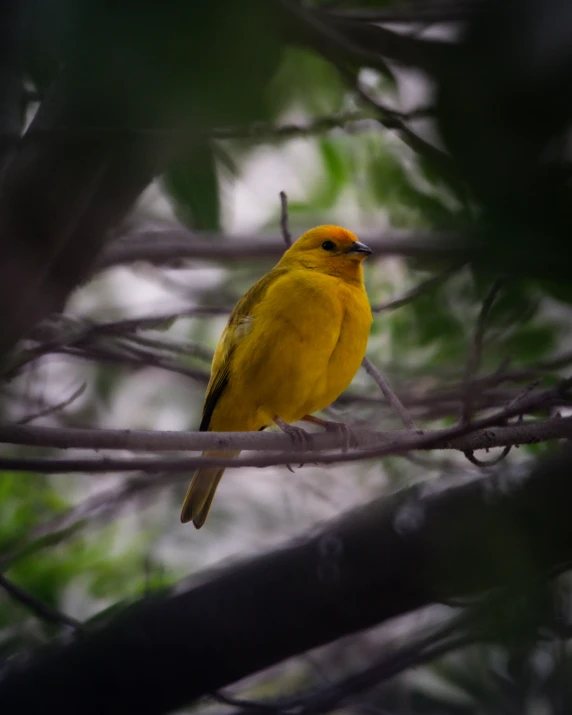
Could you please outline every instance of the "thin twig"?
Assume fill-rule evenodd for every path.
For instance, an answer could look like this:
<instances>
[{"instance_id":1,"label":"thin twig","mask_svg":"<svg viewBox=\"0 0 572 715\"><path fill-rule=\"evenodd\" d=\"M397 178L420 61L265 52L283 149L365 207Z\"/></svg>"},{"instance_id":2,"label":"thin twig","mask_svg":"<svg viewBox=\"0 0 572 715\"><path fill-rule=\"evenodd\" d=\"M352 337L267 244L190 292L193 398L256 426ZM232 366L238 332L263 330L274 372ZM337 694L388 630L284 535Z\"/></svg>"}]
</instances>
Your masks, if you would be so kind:
<instances>
[{"instance_id":1,"label":"thin twig","mask_svg":"<svg viewBox=\"0 0 572 715\"><path fill-rule=\"evenodd\" d=\"M131 504L137 498L174 484L178 484L187 479L186 474L135 474L123 480L119 485L99 491L56 517L41 523L26 534L25 540L20 539L4 546L0 559L0 570L6 570L16 561L37 553L45 548L57 545L76 535L82 527L96 523L108 523L127 503Z\"/></svg>"},{"instance_id":2,"label":"thin twig","mask_svg":"<svg viewBox=\"0 0 572 715\"><path fill-rule=\"evenodd\" d=\"M403 141L415 152L432 160L451 176L456 176L456 171L451 157L432 144L423 139L410 128L402 118L401 113L385 106L374 99L360 86L358 82L355 86L355 92L362 101L376 110L378 122L387 129L394 130L398 133ZM342 70L344 75L353 82L355 78L352 73L347 73Z\"/></svg>"},{"instance_id":3,"label":"thin twig","mask_svg":"<svg viewBox=\"0 0 572 715\"><path fill-rule=\"evenodd\" d=\"M461 424L467 424L471 421L473 393L469 386L471 381L477 374L481 364L482 356L483 343L487 319L493 304L503 284L503 279L496 279L484 299L477 321L471 348L467 360L465 372L465 382L467 386L466 392L461 414Z\"/></svg>"},{"instance_id":4,"label":"thin twig","mask_svg":"<svg viewBox=\"0 0 572 715\"><path fill-rule=\"evenodd\" d=\"M439 3L425 2L410 2L395 7L391 6L387 9L367 8L362 9L344 8L338 9L334 8L333 13L343 18L372 23L388 23L393 24L416 23L426 23L430 25L434 23L449 23L467 21L476 16L478 12L488 9L486 4L478 0L462 0L457 2Z\"/></svg>"},{"instance_id":5,"label":"thin twig","mask_svg":"<svg viewBox=\"0 0 572 715\"><path fill-rule=\"evenodd\" d=\"M248 125L214 129L211 133L211 137L215 139L253 139L257 142L283 140L293 138L311 136L324 133L335 129L347 129L352 126L372 122L372 114L362 111L356 111L343 114L319 117L306 124L283 124L279 125L260 122ZM407 115L414 117L426 116L431 112L431 108L422 107Z\"/></svg>"},{"instance_id":6,"label":"thin twig","mask_svg":"<svg viewBox=\"0 0 572 715\"><path fill-rule=\"evenodd\" d=\"M197 306L177 312L153 316L144 316L126 319L105 323L94 323L90 325L89 330L94 333L116 334L120 334L142 330L163 330L168 326L180 319L206 316L205 317L224 315L232 311L232 307L202 306Z\"/></svg>"},{"instance_id":7,"label":"thin twig","mask_svg":"<svg viewBox=\"0 0 572 715\"><path fill-rule=\"evenodd\" d=\"M223 704L238 708L241 708L249 712L260 712L269 713L276 715L279 710L274 703L266 703L234 697L223 693L219 691L214 691L209 694L212 699Z\"/></svg>"},{"instance_id":8,"label":"thin twig","mask_svg":"<svg viewBox=\"0 0 572 715\"><path fill-rule=\"evenodd\" d=\"M201 133L203 137L219 140L246 139L254 140L258 142L284 140L293 138L317 135L336 129L345 129L372 120L371 114L362 110L318 117L306 123L300 124L293 123L279 124L263 122L214 128L210 131ZM51 127L46 130L35 129L34 135L49 138L56 138L62 136L84 138L106 136L110 138L131 136L154 137L188 140L188 132L169 128L165 129L140 126L127 129L108 125L87 125L79 127ZM431 107L420 107L401 115L406 119L412 119L428 116L435 112ZM8 144L22 142L22 137L13 133L0 133L0 138Z\"/></svg>"},{"instance_id":9,"label":"thin twig","mask_svg":"<svg viewBox=\"0 0 572 715\"><path fill-rule=\"evenodd\" d=\"M501 454L498 456L490 460L481 460L474 456L473 451L464 451L465 457L473 464L481 468L486 468L497 465L503 461L508 455L514 445L510 444L505 446ZM542 380L537 379L518 394L508 403L507 407L512 408L527 396ZM522 420L522 412L518 417Z\"/></svg>"},{"instance_id":10,"label":"thin twig","mask_svg":"<svg viewBox=\"0 0 572 715\"><path fill-rule=\"evenodd\" d=\"M25 425L36 419L47 416L56 412L60 411L68 406L84 393L88 383L84 382L69 396L58 403L54 405L50 405L35 413L29 415L17 421L16 424Z\"/></svg>"},{"instance_id":11,"label":"thin twig","mask_svg":"<svg viewBox=\"0 0 572 715\"><path fill-rule=\"evenodd\" d=\"M372 312L377 313L395 310L405 305L410 303L422 295L429 292L446 281L452 275L460 270L466 265L466 261L462 261L454 264L444 271L418 284L418 285L407 291L398 297L372 307Z\"/></svg>"},{"instance_id":12,"label":"thin twig","mask_svg":"<svg viewBox=\"0 0 572 715\"><path fill-rule=\"evenodd\" d=\"M281 217L280 222L282 237L288 248L292 245L292 238L291 234L289 230L288 221L288 199L286 194L284 191L280 191L281 211Z\"/></svg>"},{"instance_id":13,"label":"thin twig","mask_svg":"<svg viewBox=\"0 0 572 715\"><path fill-rule=\"evenodd\" d=\"M379 387L386 399L391 405L397 413L407 429L416 429L416 425L408 411L390 387L379 371L367 357L364 357L362 364L368 374L372 377Z\"/></svg>"},{"instance_id":14,"label":"thin twig","mask_svg":"<svg viewBox=\"0 0 572 715\"><path fill-rule=\"evenodd\" d=\"M34 596L10 580L0 573L0 586L13 600L18 602L42 620L54 624L71 628L75 631L82 630L82 624L80 622Z\"/></svg>"},{"instance_id":15,"label":"thin twig","mask_svg":"<svg viewBox=\"0 0 572 715\"><path fill-rule=\"evenodd\" d=\"M478 640L476 636L466 631L466 627L473 619L473 611L470 610L452 618L443 624L397 648L385 647L380 655L364 669L318 689L304 694L280 700L254 703L247 701L241 706L241 700L236 698L228 698L229 704L242 709L227 715L250 715L263 709L270 710L276 715L285 715L292 712L298 715L317 715L337 709L346 704L349 698L377 686L404 671L436 659L451 651L470 645Z\"/></svg>"},{"instance_id":16,"label":"thin twig","mask_svg":"<svg viewBox=\"0 0 572 715\"><path fill-rule=\"evenodd\" d=\"M470 462L474 465L480 468L487 468L498 465L500 463L507 457L511 450L513 445L506 445L503 449L500 455L490 460L481 460L474 456L474 453L471 451L464 451L463 453L466 458Z\"/></svg>"},{"instance_id":17,"label":"thin twig","mask_svg":"<svg viewBox=\"0 0 572 715\"><path fill-rule=\"evenodd\" d=\"M141 369L152 367L159 368L171 372L182 375L202 384L208 383L209 375L206 371L189 368L170 361L160 359L159 357L152 355L146 355L142 357L131 356L127 354L123 354L98 346L88 348L64 347L50 351L54 354L64 354L91 361L129 366Z\"/></svg>"},{"instance_id":18,"label":"thin twig","mask_svg":"<svg viewBox=\"0 0 572 715\"><path fill-rule=\"evenodd\" d=\"M540 378L538 378L528 385L508 403L507 407L512 408L530 394L542 381Z\"/></svg>"}]
</instances>

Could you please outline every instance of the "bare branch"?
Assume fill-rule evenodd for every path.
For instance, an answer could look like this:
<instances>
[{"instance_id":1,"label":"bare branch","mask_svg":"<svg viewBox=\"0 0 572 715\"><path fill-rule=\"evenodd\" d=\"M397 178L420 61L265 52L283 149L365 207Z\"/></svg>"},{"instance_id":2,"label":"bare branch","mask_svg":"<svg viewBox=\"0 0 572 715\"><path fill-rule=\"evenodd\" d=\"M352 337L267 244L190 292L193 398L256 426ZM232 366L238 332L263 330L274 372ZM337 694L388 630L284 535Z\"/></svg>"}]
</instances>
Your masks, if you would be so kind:
<instances>
[{"instance_id":1,"label":"bare branch","mask_svg":"<svg viewBox=\"0 0 572 715\"><path fill-rule=\"evenodd\" d=\"M281 209L281 217L280 222L282 237L287 247L290 247L292 244L292 237L288 225L288 199L286 193L282 190L279 195L280 195Z\"/></svg>"},{"instance_id":2,"label":"bare branch","mask_svg":"<svg viewBox=\"0 0 572 715\"><path fill-rule=\"evenodd\" d=\"M95 361L116 363L138 367L156 367L180 374L202 383L207 382L209 375L205 370L198 370L179 363L180 355L191 355L208 361L212 360L212 351L201 345L188 341L184 343L150 338L134 333L143 325L157 327L160 318L114 322L98 324L87 321L72 320L64 316L57 316L54 320L43 323L38 326L31 337L38 341L37 345L16 354L5 364L3 376L10 377L18 373L23 367L47 354L61 353Z\"/></svg>"},{"instance_id":3,"label":"bare branch","mask_svg":"<svg viewBox=\"0 0 572 715\"><path fill-rule=\"evenodd\" d=\"M295 451L288 435L255 432L237 433L207 433L152 432L123 430L88 430L23 426L7 426L0 428L0 440L4 442L57 448L126 449L137 451L167 451L227 449L259 450L259 454L247 455L235 459L210 457L114 458L14 458L0 457L0 469L49 473L64 473L83 472L100 473L130 471L174 473L183 472L205 466L244 467L262 467L284 465L295 461L327 464L357 461L370 458L402 455L417 450L451 449L469 451L520 444L529 444L572 437L572 417L557 417L542 421L496 426L519 409L505 410L467 425L461 425L439 430L402 430L383 432L360 432L356 436L359 449L331 453L332 448L341 450L345 445L343 437L332 433L310 434L308 438L313 451Z\"/></svg>"},{"instance_id":4,"label":"bare branch","mask_svg":"<svg viewBox=\"0 0 572 715\"><path fill-rule=\"evenodd\" d=\"M139 230L126 239L114 242L107 246L94 267L94 273L112 266L128 264L138 261L144 261L157 265L171 264L182 259L210 260L220 262L243 260L278 260L284 251L284 245L278 236L263 236L245 235L223 236L219 234L200 232L194 233L178 224L161 229ZM383 233L360 235L360 239L370 247L374 254L371 258L380 258L392 255L407 257L448 257L454 259L467 253L468 244L464 243L460 235L444 232L417 231L413 232L391 230Z\"/></svg>"},{"instance_id":5,"label":"bare branch","mask_svg":"<svg viewBox=\"0 0 572 715\"><path fill-rule=\"evenodd\" d=\"M373 307L371 312L376 313L390 311L400 308L412 302L420 296L429 292L446 281L452 275L460 270L466 265L466 260L453 265L444 271L422 282L413 288L405 292L403 295Z\"/></svg>"},{"instance_id":6,"label":"bare branch","mask_svg":"<svg viewBox=\"0 0 572 715\"><path fill-rule=\"evenodd\" d=\"M139 357L118 352L111 349L97 346L83 349L75 347L63 347L45 351L54 354L58 353L98 362L115 364L140 368L156 367L171 372L182 375L202 384L208 383L209 375L206 371L186 367L150 354Z\"/></svg>"},{"instance_id":7,"label":"bare branch","mask_svg":"<svg viewBox=\"0 0 572 715\"><path fill-rule=\"evenodd\" d=\"M471 420L473 394L469 386L472 379L477 373L481 363L482 355L482 350L487 318L494 302L503 284L502 279L496 279L492 285L483 302L477 321L472 345L468 356L465 373L465 381L467 386L466 393L461 416L461 423L466 424Z\"/></svg>"},{"instance_id":8,"label":"bare branch","mask_svg":"<svg viewBox=\"0 0 572 715\"><path fill-rule=\"evenodd\" d=\"M379 122L369 112L364 110L316 118L306 124L279 124L257 123L241 127L241 126L214 129L209 135L215 139L252 139L258 142L284 140L292 138L303 137L323 134L331 130L340 129L353 132L357 131L360 127L367 128L373 125L378 126ZM416 119L432 115L434 111L432 107L419 107L409 112L395 112L403 121Z\"/></svg>"},{"instance_id":9,"label":"bare branch","mask_svg":"<svg viewBox=\"0 0 572 715\"><path fill-rule=\"evenodd\" d=\"M480 0L452 0L448 2L413 2L384 9L368 8L360 9L334 9L330 11L343 18L374 23L421 23L425 24L442 23L449 23L467 21L474 17L487 6Z\"/></svg>"},{"instance_id":10,"label":"bare branch","mask_svg":"<svg viewBox=\"0 0 572 715\"><path fill-rule=\"evenodd\" d=\"M232 711L227 715L252 715L258 712L272 713L276 715L295 712L300 715L320 715L337 709L348 703L350 698L373 688L407 670L432 661L450 652L467 646L475 642L475 636L464 633L454 634L455 626L460 622L461 618L453 618L444 625L430 630L430 634L425 634L400 647L388 647L366 668L345 678L303 695L276 701L256 701L252 702L217 694L211 695L216 699L241 709Z\"/></svg>"},{"instance_id":11,"label":"bare branch","mask_svg":"<svg viewBox=\"0 0 572 715\"><path fill-rule=\"evenodd\" d=\"M367 357L364 357L362 364L367 372L374 380L381 390L386 399L396 412L407 429L416 429L415 423L404 405L390 387L379 371Z\"/></svg>"},{"instance_id":12,"label":"bare branch","mask_svg":"<svg viewBox=\"0 0 572 715\"><path fill-rule=\"evenodd\" d=\"M508 455L514 445L508 443L504 448L499 456L490 460L481 460L475 457L472 451L464 451L465 457L473 464L481 468L485 468L497 465L503 461ZM530 385L529 385L508 403L507 407L512 408L522 400L539 384L540 380L537 380ZM522 412L519 416L519 420L522 420Z\"/></svg>"},{"instance_id":13,"label":"bare branch","mask_svg":"<svg viewBox=\"0 0 572 715\"><path fill-rule=\"evenodd\" d=\"M0 573L0 587L15 601L19 603L43 621L70 628L76 631L82 629L82 623L67 615L28 592L10 580Z\"/></svg>"},{"instance_id":14,"label":"bare branch","mask_svg":"<svg viewBox=\"0 0 572 715\"><path fill-rule=\"evenodd\" d=\"M84 382L66 398L54 405L50 405L35 413L29 415L17 421L17 424L25 425L32 421L42 417L44 417L54 413L60 411L74 402L77 398L83 394L88 384Z\"/></svg>"},{"instance_id":15,"label":"bare branch","mask_svg":"<svg viewBox=\"0 0 572 715\"><path fill-rule=\"evenodd\" d=\"M203 133L203 137L218 140L248 139L258 143L282 141L294 138L318 135L337 129L354 133L361 128L366 129L379 125L377 118L373 117L371 112L361 110L318 117L306 123L275 124L264 122L255 122L251 124L215 128ZM82 138L107 136L111 139L123 136L126 131L114 127L93 125L76 128L53 129L43 132L38 131L35 135L41 135L47 138L70 137ZM157 137L179 140L188 140L188 131L139 126L130 130L129 134L135 136L140 135L151 139ZM407 112L394 112L395 115L406 121L432 116L435 108L428 106L422 106ZM0 135L0 139L8 145L17 143L20 138L9 132Z\"/></svg>"},{"instance_id":16,"label":"bare branch","mask_svg":"<svg viewBox=\"0 0 572 715\"><path fill-rule=\"evenodd\" d=\"M151 474L135 474L123 480L119 485L99 491L75 506L54 518L42 523L35 527L27 534L25 539L4 548L0 557L0 570L6 570L16 561L47 548L61 543L74 536L83 526L97 522L108 522L127 504L141 496L188 479L186 474Z\"/></svg>"},{"instance_id":17,"label":"bare branch","mask_svg":"<svg viewBox=\"0 0 572 715\"><path fill-rule=\"evenodd\" d=\"M401 114L383 105L374 99L360 86L358 81L354 88L357 95L364 103L374 109L379 123L386 128L395 130L401 138L413 151L434 161L448 176L456 176L456 169L450 156L434 145L425 140L413 131L403 119ZM350 80L354 79L353 74L345 72L341 67L337 68Z\"/></svg>"},{"instance_id":18,"label":"bare branch","mask_svg":"<svg viewBox=\"0 0 572 715\"><path fill-rule=\"evenodd\" d=\"M475 457L472 451L464 451L465 456L472 464L481 468L486 468L498 465L500 463L507 457L511 450L513 445L506 445L503 449L500 455L490 460L481 460Z\"/></svg>"}]
</instances>

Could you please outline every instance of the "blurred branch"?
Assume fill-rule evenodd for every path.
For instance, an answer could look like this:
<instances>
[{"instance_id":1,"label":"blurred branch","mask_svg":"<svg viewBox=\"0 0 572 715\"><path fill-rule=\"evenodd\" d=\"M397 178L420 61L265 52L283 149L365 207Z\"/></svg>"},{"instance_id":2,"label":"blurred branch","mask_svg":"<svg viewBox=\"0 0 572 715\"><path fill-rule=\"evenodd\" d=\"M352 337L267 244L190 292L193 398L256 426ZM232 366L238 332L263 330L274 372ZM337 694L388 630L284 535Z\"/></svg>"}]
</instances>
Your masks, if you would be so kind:
<instances>
[{"instance_id":1,"label":"blurred branch","mask_svg":"<svg viewBox=\"0 0 572 715\"><path fill-rule=\"evenodd\" d=\"M288 249L292 244L292 238L291 234L289 230L288 221L288 199L286 194L283 190L280 192L281 212L281 217L280 221L282 237L285 243Z\"/></svg>"},{"instance_id":2,"label":"blurred branch","mask_svg":"<svg viewBox=\"0 0 572 715\"><path fill-rule=\"evenodd\" d=\"M355 111L341 114L319 117L307 123L272 124L261 122L242 127L240 126L214 129L210 134L212 138L221 140L236 139L249 139L260 141L267 139L271 141L285 139L317 135L336 129L346 129L354 125L371 122L372 118L371 112ZM430 110L423 109L416 111L424 113Z\"/></svg>"},{"instance_id":3,"label":"blurred branch","mask_svg":"<svg viewBox=\"0 0 572 715\"><path fill-rule=\"evenodd\" d=\"M5 0L0 6L0 179L3 180L5 166L14 147L21 134L24 120L23 103L23 85L24 75L22 63L24 52L24 25L25 17L29 9L28 4L25 0Z\"/></svg>"},{"instance_id":4,"label":"blurred branch","mask_svg":"<svg viewBox=\"0 0 572 715\"><path fill-rule=\"evenodd\" d=\"M384 648L383 654L374 659L372 663L361 671L347 677L305 694L285 699L248 702L213 694L214 698L235 707L228 715L253 715L265 712L269 715L278 715L294 712L298 715L319 715L336 710L349 704L348 699L374 688L404 671L433 661L452 651L468 646L476 641L475 637L464 632L456 634L455 630L462 619L454 618L443 626L432 629L430 634L414 638L405 646Z\"/></svg>"},{"instance_id":5,"label":"blurred branch","mask_svg":"<svg viewBox=\"0 0 572 715\"><path fill-rule=\"evenodd\" d=\"M354 132L361 126L368 128L380 122L370 112L361 110L318 117L305 123L297 123L277 124L265 122L256 122L249 124L215 128L203 133L204 139L226 140L245 139L257 142L283 140L322 134L335 129L348 129ZM123 138L127 135L148 138L157 137L183 141L188 139L188 131L138 126L127 130L109 126L86 125L79 128L48 129L42 132L46 139L59 137L96 138L103 135L111 138ZM422 106L407 112L393 111L394 115L405 121L434 115L434 109L430 106ZM11 134L3 135L0 131L0 139L8 145L15 145L20 141L20 137L15 137Z\"/></svg>"},{"instance_id":6,"label":"blurred branch","mask_svg":"<svg viewBox=\"0 0 572 715\"><path fill-rule=\"evenodd\" d=\"M345 63L375 68L383 72L387 72L387 62L392 61L406 66L419 68L431 73L439 73L446 70L456 55L456 48L449 43L427 38L417 38L382 27L324 10L304 6L295 0L280 0L280 4L286 9L290 19L288 30L294 42L311 46L335 64Z\"/></svg>"},{"instance_id":7,"label":"blurred branch","mask_svg":"<svg viewBox=\"0 0 572 715\"><path fill-rule=\"evenodd\" d=\"M466 265L466 261L462 261L454 264L447 269L418 284L418 285L407 291L402 295L385 302L372 307L372 312L375 313L390 311L400 308L410 303L415 300L420 296L429 292L443 283L455 273L459 271Z\"/></svg>"},{"instance_id":8,"label":"blurred branch","mask_svg":"<svg viewBox=\"0 0 572 715\"><path fill-rule=\"evenodd\" d=\"M49 405L38 411L18 420L17 424L25 425L35 420L55 413L65 408L74 402L79 397L83 394L88 384L84 382L70 394L70 395L54 405Z\"/></svg>"},{"instance_id":9,"label":"blurred branch","mask_svg":"<svg viewBox=\"0 0 572 715\"><path fill-rule=\"evenodd\" d=\"M568 514L572 493L570 452L536 465L522 464L512 470L504 465L493 474L456 486L424 491L417 486L359 508L274 551L222 569L195 585L147 598L78 638L4 670L0 685L0 712L39 712L47 709L60 715L124 714L155 715L182 708L195 699L216 691L287 658L435 602L507 587L514 594L528 594L538 585L566 569L572 558L572 522ZM506 615L495 618L494 609L485 609L490 618L487 634L506 633Z\"/></svg>"},{"instance_id":10,"label":"blurred branch","mask_svg":"<svg viewBox=\"0 0 572 715\"><path fill-rule=\"evenodd\" d=\"M125 506L137 499L172 484L181 482L188 479L188 474L135 474L125 479L118 485L101 490L54 518L35 527L27 534L25 539L20 538L12 543L5 544L0 555L0 570L5 570L18 560L36 553L45 548L60 544L75 535L82 527L99 522L108 522Z\"/></svg>"},{"instance_id":11,"label":"blurred branch","mask_svg":"<svg viewBox=\"0 0 572 715\"><path fill-rule=\"evenodd\" d=\"M74 619L33 595L10 580L0 573L0 588L4 590L10 598L17 602L35 615L39 619L56 625L69 627L76 631L82 628L82 623Z\"/></svg>"},{"instance_id":12,"label":"blurred branch","mask_svg":"<svg viewBox=\"0 0 572 715\"><path fill-rule=\"evenodd\" d=\"M151 338L137 334L139 329L160 328L170 318L175 319L182 314L173 316L165 316L101 323L71 319L63 315L58 316L37 326L30 338L30 342L38 341L37 345L13 354L11 358L0 370L0 374L7 378L16 374L26 365L48 354L62 353L98 362L108 362L139 367L156 367L180 374L202 383L208 382L208 372L188 367L177 362L181 356L193 356L208 361L212 360L212 351L201 345L190 341L180 342L164 339Z\"/></svg>"},{"instance_id":13,"label":"blurred branch","mask_svg":"<svg viewBox=\"0 0 572 715\"><path fill-rule=\"evenodd\" d=\"M137 261L145 261L157 265L172 264L181 259L195 259L223 261L279 259L284 251L284 245L279 236L260 236L250 235L224 236L211 233L193 232L181 226L175 225L160 229L139 230L127 238L109 245L95 264L94 273L115 265L130 264ZM361 234L359 238L371 248L377 258L393 255L408 257L450 257L454 259L465 254L468 247L458 235L425 231L392 231L378 234Z\"/></svg>"},{"instance_id":14,"label":"blurred branch","mask_svg":"<svg viewBox=\"0 0 572 715\"><path fill-rule=\"evenodd\" d=\"M443 178L447 177L452 188L459 185L459 178L454 162L449 155L414 132L408 125L400 113L383 105L368 94L360 85L358 79L354 86L355 92L362 101L376 111L377 119L379 123L388 129L397 131L402 140L406 144L415 152L429 159L437 165L443 173ZM352 80L354 75L342 71L348 80Z\"/></svg>"},{"instance_id":15,"label":"blurred branch","mask_svg":"<svg viewBox=\"0 0 572 715\"><path fill-rule=\"evenodd\" d=\"M481 364L483 345L487 319L494 302L503 285L502 279L497 279L493 283L484 299L481 309L478 316L472 343L468 355L465 372L465 382L467 386L465 392L465 397L461 417L461 422L466 424L470 421L472 412L472 400L473 392L470 384L472 380L477 373Z\"/></svg>"},{"instance_id":16,"label":"blurred branch","mask_svg":"<svg viewBox=\"0 0 572 715\"><path fill-rule=\"evenodd\" d=\"M62 346L45 351L50 354L63 354L95 362L106 363L143 369L151 367L158 368L182 375L202 384L208 383L209 373L205 371L186 367L175 362L163 359L155 355L141 351L139 355L132 355L112 347L97 346L87 348Z\"/></svg>"},{"instance_id":17,"label":"blurred branch","mask_svg":"<svg viewBox=\"0 0 572 715\"><path fill-rule=\"evenodd\" d=\"M480 0L443 0L433 1L429 0L424 2L411 2L400 4L384 9L371 8L357 9L343 8L330 11L343 18L375 23L421 23L425 24L465 22L475 17L485 4Z\"/></svg>"},{"instance_id":18,"label":"blurred branch","mask_svg":"<svg viewBox=\"0 0 572 715\"><path fill-rule=\"evenodd\" d=\"M361 110L335 115L319 117L305 124L281 124L257 123L242 127L215 128L210 134L212 138L221 140L232 139L250 139L258 141L268 140L272 141L276 140L318 135L336 129L349 129L354 133L362 125L367 128L380 123L378 117L371 112ZM434 115L434 109L430 106L422 106L407 112L391 110L392 115L396 121L407 121L426 117ZM391 126L387 128L397 128Z\"/></svg>"},{"instance_id":19,"label":"blurred branch","mask_svg":"<svg viewBox=\"0 0 572 715\"><path fill-rule=\"evenodd\" d=\"M416 425L408 411L400 400L390 387L388 383L378 370L373 364L369 358L364 357L362 364L367 373L372 377L382 392L385 398L398 415L407 429L416 429Z\"/></svg>"}]
</instances>

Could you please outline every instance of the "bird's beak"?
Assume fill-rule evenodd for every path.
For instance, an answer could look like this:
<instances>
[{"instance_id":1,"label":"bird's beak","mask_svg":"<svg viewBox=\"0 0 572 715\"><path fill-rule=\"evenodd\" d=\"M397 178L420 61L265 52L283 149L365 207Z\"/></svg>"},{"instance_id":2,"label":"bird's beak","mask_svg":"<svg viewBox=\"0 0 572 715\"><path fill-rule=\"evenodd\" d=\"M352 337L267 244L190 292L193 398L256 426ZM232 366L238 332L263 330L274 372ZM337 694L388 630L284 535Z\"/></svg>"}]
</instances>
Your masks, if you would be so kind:
<instances>
[{"instance_id":1,"label":"bird's beak","mask_svg":"<svg viewBox=\"0 0 572 715\"><path fill-rule=\"evenodd\" d=\"M368 255L372 255L372 251L366 244L359 242L353 242L347 251L347 253L355 253Z\"/></svg>"}]
</instances>

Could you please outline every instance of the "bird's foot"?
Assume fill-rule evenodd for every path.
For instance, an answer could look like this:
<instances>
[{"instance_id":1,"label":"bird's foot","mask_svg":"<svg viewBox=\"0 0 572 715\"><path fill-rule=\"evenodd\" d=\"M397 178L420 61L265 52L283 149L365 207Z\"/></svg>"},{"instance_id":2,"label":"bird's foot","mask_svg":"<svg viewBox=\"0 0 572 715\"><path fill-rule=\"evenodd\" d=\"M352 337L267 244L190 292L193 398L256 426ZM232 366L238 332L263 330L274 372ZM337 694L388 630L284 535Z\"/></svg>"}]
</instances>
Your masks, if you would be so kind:
<instances>
[{"instance_id":1,"label":"bird's foot","mask_svg":"<svg viewBox=\"0 0 572 715\"><path fill-rule=\"evenodd\" d=\"M311 415L307 415L302 418L305 421L321 426L328 432L333 432L339 435L342 439L342 452L346 452L349 448L356 448L358 445L358 439L356 434L346 423L318 418Z\"/></svg>"},{"instance_id":2,"label":"bird's foot","mask_svg":"<svg viewBox=\"0 0 572 715\"><path fill-rule=\"evenodd\" d=\"M274 421L280 429L290 436L293 442L295 448L299 449L301 451L306 451L311 449L311 437L304 429L297 427L286 422L277 416ZM291 472L292 470L289 464L287 465ZM303 462L298 466L302 467L304 463Z\"/></svg>"}]
</instances>

